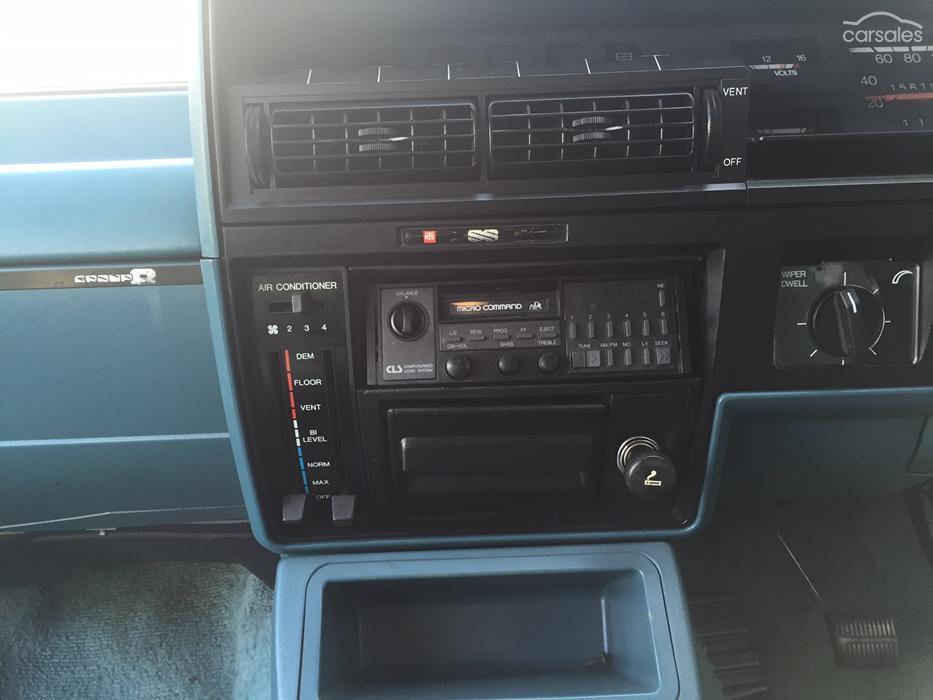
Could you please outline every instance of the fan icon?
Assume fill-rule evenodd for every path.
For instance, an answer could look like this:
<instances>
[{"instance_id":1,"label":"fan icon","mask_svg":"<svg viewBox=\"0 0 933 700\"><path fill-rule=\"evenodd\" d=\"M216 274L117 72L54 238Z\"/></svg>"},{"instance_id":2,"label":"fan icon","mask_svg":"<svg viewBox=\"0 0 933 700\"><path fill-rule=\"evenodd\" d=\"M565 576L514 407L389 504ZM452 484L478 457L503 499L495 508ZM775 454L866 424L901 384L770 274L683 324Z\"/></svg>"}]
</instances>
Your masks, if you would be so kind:
<instances>
[{"instance_id":1,"label":"fan icon","mask_svg":"<svg viewBox=\"0 0 933 700\"><path fill-rule=\"evenodd\" d=\"M277 335L279 332L279 328L277 324L269 324L267 327L267 331L269 335Z\"/></svg>"}]
</instances>

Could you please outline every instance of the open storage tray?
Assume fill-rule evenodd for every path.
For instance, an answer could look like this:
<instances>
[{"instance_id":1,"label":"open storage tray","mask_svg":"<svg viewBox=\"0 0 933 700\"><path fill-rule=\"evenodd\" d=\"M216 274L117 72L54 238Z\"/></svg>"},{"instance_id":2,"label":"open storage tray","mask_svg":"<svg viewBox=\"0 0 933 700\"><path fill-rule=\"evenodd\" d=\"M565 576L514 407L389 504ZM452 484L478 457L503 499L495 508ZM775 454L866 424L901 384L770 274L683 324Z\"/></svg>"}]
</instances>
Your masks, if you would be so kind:
<instances>
[{"instance_id":1,"label":"open storage tray","mask_svg":"<svg viewBox=\"0 0 933 700\"><path fill-rule=\"evenodd\" d=\"M280 696L337 700L435 700L446 698L479 700L612 699L697 697L694 660L680 587L670 549L663 544L594 547L523 549L288 559L280 566L276 612L277 664ZM300 686L282 676L300 664ZM297 629L301 604L305 605L303 632ZM289 644L301 648L298 660ZM306 583L304 601L296 596Z\"/></svg>"}]
</instances>

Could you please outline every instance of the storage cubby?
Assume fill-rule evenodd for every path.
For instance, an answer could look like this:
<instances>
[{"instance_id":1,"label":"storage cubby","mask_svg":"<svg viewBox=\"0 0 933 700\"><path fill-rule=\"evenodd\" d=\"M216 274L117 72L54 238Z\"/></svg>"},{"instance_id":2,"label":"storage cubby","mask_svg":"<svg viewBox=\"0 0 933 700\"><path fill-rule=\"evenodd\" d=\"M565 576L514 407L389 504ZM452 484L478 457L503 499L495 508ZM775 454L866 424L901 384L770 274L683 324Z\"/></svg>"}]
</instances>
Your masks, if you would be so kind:
<instances>
[{"instance_id":1,"label":"storage cubby","mask_svg":"<svg viewBox=\"0 0 933 700\"><path fill-rule=\"evenodd\" d=\"M331 700L461 698L497 698L610 697L657 692L659 686L658 669L643 576L637 571L599 573L551 574L334 582L325 587L319 697Z\"/></svg>"},{"instance_id":2,"label":"storage cubby","mask_svg":"<svg viewBox=\"0 0 933 700\"><path fill-rule=\"evenodd\" d=\"M277 583L276 624L276 662L279 696L320 700L654 700L698 697L695 662L682 593L670 547L652 544L404 553L289 557L280 564Z\"/></svg>"}]
</instances>

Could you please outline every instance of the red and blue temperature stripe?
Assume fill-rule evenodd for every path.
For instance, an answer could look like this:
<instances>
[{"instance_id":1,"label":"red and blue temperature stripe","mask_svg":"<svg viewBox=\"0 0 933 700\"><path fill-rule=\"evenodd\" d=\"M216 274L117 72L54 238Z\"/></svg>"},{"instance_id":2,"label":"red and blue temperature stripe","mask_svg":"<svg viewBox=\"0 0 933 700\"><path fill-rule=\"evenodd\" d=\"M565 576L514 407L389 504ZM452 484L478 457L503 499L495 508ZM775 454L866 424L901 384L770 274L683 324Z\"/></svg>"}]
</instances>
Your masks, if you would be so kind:
<instances>
[{"instance_id":1,"label":"red and blue temperature stripe","mask_svg":"<svg viewBox=\"0 0 933 700\"><path fill-rule=\"evenodd\" d=\"M306 495L310 491L307 477L304 466L304 461L300 439L299 425L297 419L297 410L293 386L293 380L289 352L286 348L283 352L285 364L288 394L291 416L292 427L294 431L298 458L299 472L301 476Z\"/></svg>"}]
</instances>

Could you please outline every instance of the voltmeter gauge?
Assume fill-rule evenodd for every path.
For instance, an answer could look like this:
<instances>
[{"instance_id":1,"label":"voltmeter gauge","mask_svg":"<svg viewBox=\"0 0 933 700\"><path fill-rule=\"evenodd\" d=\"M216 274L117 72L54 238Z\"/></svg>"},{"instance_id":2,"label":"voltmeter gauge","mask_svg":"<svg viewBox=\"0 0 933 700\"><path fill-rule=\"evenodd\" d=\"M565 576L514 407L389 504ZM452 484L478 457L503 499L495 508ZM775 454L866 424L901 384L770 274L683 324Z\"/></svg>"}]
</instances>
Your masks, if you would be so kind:
<instances>
[{"instance_id":1,"label":"voltmeter gauge","mask_svg":"<svg viewBox=\"0 0 933 700\"><path fill-rule=\"evenodd\" d=\"M733 44L733 49L748 65L753 72L753 80L758 84L764 84L780 82L802 82L814 62L819 63L815 41L806 39L796 40L770 40L738 41Z\"/></svg>"},{"instance_id":2,"label":"voltmeter gauge","mask_svg":"<svg viewBox=\"0 0 933 700\"><path fill-rule=\"evenodd\" d=\"M794 136L817 132L825 127L826 111L821 104L826 90L821 80L821 58L817 40L810 38L785 39L768 39L740 40L732 43L733 52L745 62L752 72L752 87L756 98L751 102L749 119L753 134L758 137ZM812 104L815 96L818 104Z\"/></svg>"},{"instance_id":3,"label":"voltmeter gauge","mask_svg":"<svg viewBox=\"0 0 933 700\"><path fill-rule=\"evenodd\" d=\"M815 48L809 41L739 41L734 44L734 49L747 64L752 71L753 80L764 82L783 81L797 81L805 75L811 60L815 58Z\"/></svg>"}]
</instances>

